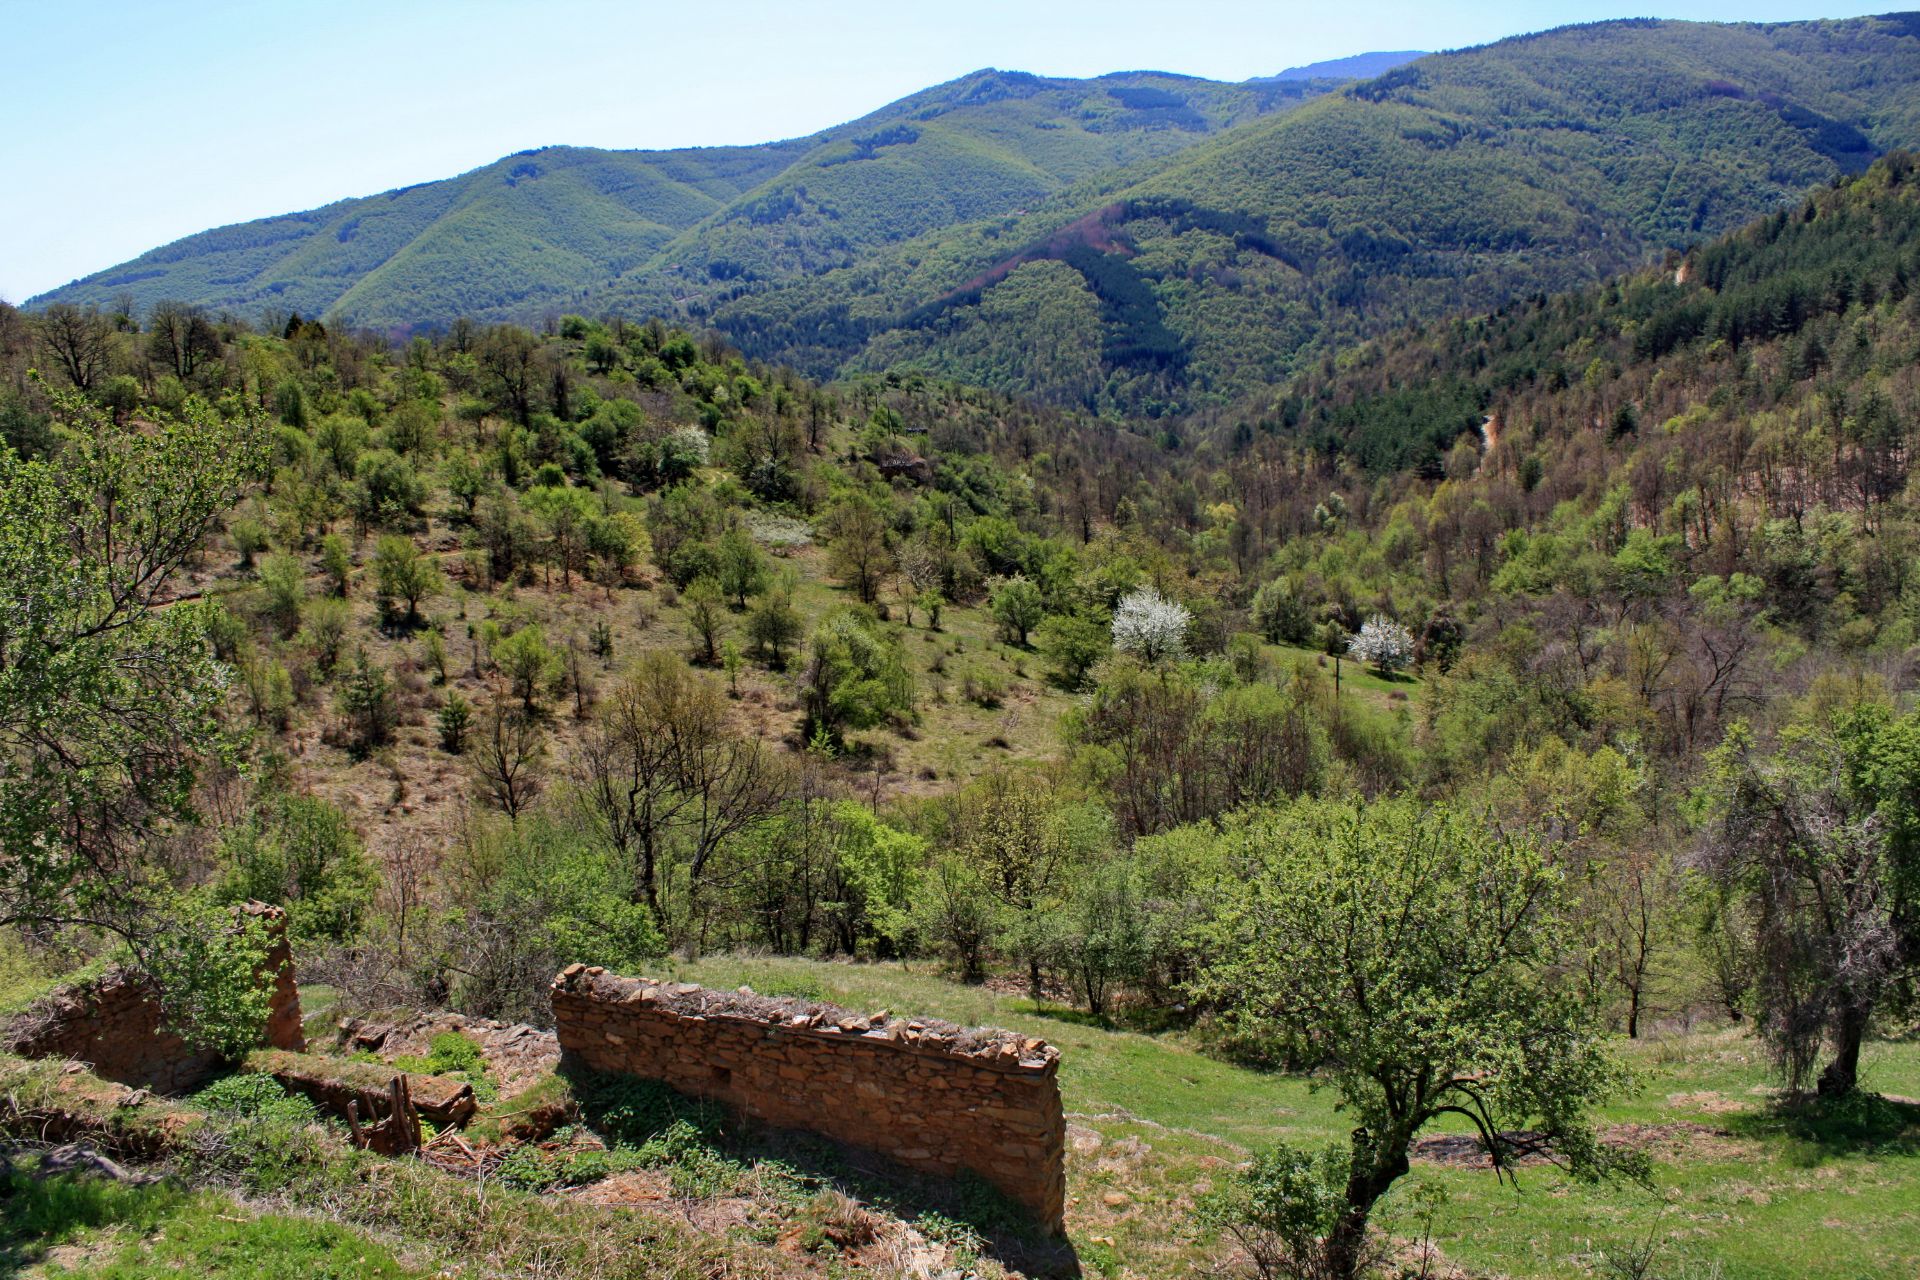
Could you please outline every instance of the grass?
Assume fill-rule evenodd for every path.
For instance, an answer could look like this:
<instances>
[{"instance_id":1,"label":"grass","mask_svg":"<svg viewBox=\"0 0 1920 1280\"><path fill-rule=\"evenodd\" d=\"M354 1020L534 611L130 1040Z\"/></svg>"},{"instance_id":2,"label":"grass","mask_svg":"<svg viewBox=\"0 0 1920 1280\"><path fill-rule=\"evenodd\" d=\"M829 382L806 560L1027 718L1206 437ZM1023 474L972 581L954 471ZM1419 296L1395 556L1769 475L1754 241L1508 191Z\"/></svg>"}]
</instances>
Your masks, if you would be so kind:
<instances>
[{"instance_id":1,"label":"grass","mask_svg":"<svg viewBox=\"0 0 1920 1280\"><path fill-rule=\"evenodd\" d=\"M20 1177L5 1193L6 1213L0 1216L0 1274L24 1272L54 1280L309 1280L396 1280L433 1274L401 1263L387 1247L352 1229L335 1223L273 1213L253 1213L228 1196L207 1192L192 1193L167 1184L137 1186L69 1175L40 1180Z\"/></svg>"},{"instance_id":2,"label":"grass","mask_svg":"<svg viewBox=\"0 0 1920 1280\"><path fill-rule=\"evenodd\" d=\"M1389 1207L1408 1205L1412 1184L1436 1183L1448 1194L1434 1231L1448 1260L1476 1271L1556 1280L1605 1274L1601 1255L1655 1238L1661 1275L1686 1275L1717 1265L1723 1279L1910 1277L1920 1252L1920 1109L1879 1103L1862 1115L1782 1114L1772 1110L1765 1053L1739 1030L1718 1030L1619 1045L1637 1084L1602 1113L1603 1124L1653 1126L1654 1188L1576 1186L1550 1170L1527 1170L1516 1190L1497 1184L1489 1173L1424 1164L1391 1195ZM1150 1035L1107 1027L983 988L961 987L921 970L789 959L718 957L673 966L672 976L718 988L799 989L863 1010L912 1011L1041 1035L1062 1049L1060 1081L1070 1126L1068 1229L1088 1273L1174 1275L1219 1255L1219 1245L1200 1238L1186 1217L1193 1197L1252 1150L1280 1139L1303 1143L1343 1142L1347 1126L1333 1094L1297 1077L1256 1072L1204 1056L1185 1032ZM1883 1094L1920 1094L1920 1045L1877 1043L1865 1055L1866 1080Z\"/></svg>"},{"instance_id":3,"label":"grass","mask_svg":"<svg viewBox=\"0 0 1920 1280\"><path fill-rule=\"evenodd\" d=\"M1363 693L1381 707L1398 701L1411 702L1424 683L1412 674L1383 676L1367 664L1345 657L1339 663L1342 694ZM1316 670L1323 670L1330 680L1334 670L1334 659L1318 649L1296 646L1267 644L1262 646L1262 652L1280 672L1286 672L1301 664Z\"/></svg>"}]
</instances>

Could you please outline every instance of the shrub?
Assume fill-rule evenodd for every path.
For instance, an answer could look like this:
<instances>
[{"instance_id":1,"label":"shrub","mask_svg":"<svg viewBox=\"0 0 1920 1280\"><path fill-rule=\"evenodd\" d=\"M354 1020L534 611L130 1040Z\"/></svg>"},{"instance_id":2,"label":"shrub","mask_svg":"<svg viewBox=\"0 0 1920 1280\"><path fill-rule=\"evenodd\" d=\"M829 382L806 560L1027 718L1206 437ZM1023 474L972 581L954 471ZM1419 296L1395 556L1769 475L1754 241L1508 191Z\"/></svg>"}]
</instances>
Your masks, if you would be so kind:
<instances>
[{"instance_id":1,"label":"shrub","mask_svg":"<svg viewBox=\"0 0 1920 1280\"><path fill-rule=\"evenodd\" d=\"M1327 1243L1347 1206L1345 1192L1351 1158L1336 1145L1314 1153L1284 1144L1257 1156L1246 1168L1233 1172L1225 1185L1201 1198L1196 1211L1201 1223L1228 1232L1241 1244L1262 1280L1345 1280L1329 1256Z\"/></svg>"}]
</instances>

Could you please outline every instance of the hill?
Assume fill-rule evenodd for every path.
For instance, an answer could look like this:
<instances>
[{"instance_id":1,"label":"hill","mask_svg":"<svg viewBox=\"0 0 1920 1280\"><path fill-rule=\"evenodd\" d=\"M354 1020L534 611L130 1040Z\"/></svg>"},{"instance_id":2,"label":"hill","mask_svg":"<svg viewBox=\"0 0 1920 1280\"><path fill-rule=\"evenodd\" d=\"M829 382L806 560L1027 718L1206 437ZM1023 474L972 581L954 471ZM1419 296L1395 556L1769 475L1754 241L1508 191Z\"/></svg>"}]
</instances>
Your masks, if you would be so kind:
<instances>
[{"instance_id":1,"label":"hill","mask_svg":"<svg viewBox=\"0 0 1920 1280\"><path fill-rule=\"evenodd\" d=\"M1279 82L1318 79L1371 79L1426 55L1425 51L1382 51L1365 53L1288 68L1270 77L1256 77L1251 83Z\"/></svg>"},{"instance_id":2,"label":"hill","mask_svg":"<svg viewBox=\"0 0 1920 1280\"><path fill-rule=\"evenodd\" d=\"M908 368L1101 408L1159 413L1229 399L1287 375L1304 358L1424 317L1494 306L1513 296L1570 287L1743 222L1917 134L1920 115L1920 24L1901 18L1738 27L1640 20L1571 28L1426 58L1278 117L1247 124L1140 172L1084 182L1032 213L942 231L817 278L686 306L689 318L714 325L753 355L795 361L815 372Z\"/></svg>"},{"instance_id":3,"label":"hill","mask_svg":"<svg viewBox=\"0 0 1920 1280\"><path fill-rule=\"evenodd\" d=\"M664 260L681 269L658 286L668 300L727 285L841 267L886 244L958 222L1015 212L1090 174L1171 153L1236 123L1298 103L1333 82L1237 86L1147 72L1072 81L988 70L909 96L856 121L804 138L764 145L657 152L551 147L510 156L458 177L191 236L32 300L145 307L164 298L250 314L265 307L388 329L442 325L454 319L525 319L586 305L624 275L655 273Z\"/></svg>"}]
</instances>

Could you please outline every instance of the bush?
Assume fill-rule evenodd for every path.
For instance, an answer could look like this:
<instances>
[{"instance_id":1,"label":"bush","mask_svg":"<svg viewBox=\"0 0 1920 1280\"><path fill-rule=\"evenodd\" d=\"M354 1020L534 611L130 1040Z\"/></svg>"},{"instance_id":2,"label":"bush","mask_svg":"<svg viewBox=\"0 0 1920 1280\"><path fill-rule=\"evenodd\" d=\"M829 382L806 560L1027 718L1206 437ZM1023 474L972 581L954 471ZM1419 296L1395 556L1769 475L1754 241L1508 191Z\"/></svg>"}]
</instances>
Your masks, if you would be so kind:
<instances>
[{"instance_id":1,"label":"bush","mask_svg":"<svg viewBox=\"0 0 1920 1280\"><path fill-rule=\"evenodd\" d=\"M341 737L350 753L363 758L390 741L398 721L398 705L391 681L385 669L372 662L362 649L357 655L354 668L336 694L335 703Z\"/></svg>"},{"instance_id":2,"label":"bush","mask_svg":"<svg viewBox=\"0 0 1920 1280\"><path fill-rule=\"evenodd\" d=\"M1327 1240L1347 1206L1345 1193L1350 1161L1346 1151L1331 1145L1316 1153L1283 1144L1258 1156L1245 1168L1234 1172L1224 1186L1202 1197L1195 1210L1201 1223L1228 1232L1241 1244L1262 1280L1346 1280L1327 1256Z\"/></svg>"},{"instance_id":3,"label":"bush","mask_svg":"<svg viewBox=\"0 0 1920 1280\"><path fill-rule=\"evenodd\" d=\"M225 834L220 851L223 865L216 896L227 903L257 899L286 907L289 931L296 940L315 939L344 942L355 936L378 883L378 873L340 809L321 799L300 794L265 797L252 814Z\"/></svg>"}]
</instances>

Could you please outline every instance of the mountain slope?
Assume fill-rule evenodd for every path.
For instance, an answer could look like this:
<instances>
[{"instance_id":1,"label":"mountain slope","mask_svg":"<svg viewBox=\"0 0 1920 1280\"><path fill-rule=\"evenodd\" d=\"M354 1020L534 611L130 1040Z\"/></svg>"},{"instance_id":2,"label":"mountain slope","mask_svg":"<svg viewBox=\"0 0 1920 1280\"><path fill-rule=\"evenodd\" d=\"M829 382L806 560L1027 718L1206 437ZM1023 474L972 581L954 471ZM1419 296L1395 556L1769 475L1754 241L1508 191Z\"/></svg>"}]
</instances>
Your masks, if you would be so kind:
<instances>
[{"instance_id":1,"label":"mountain slope","mask_svg":"<svg viewBox=\"0 0 1920 1280\"><path fill-rule=\"evenodd\" d=\"M641 153L558 147L522 153L454 178L188 237L32 300L104 303L129 293L138 307L166 297L240 311L270 304L353 323L391 327L443 323L457 317L525 318L556 307L576 308L637 268L658 278L649 295L666 301L731 281L763 281L844 266L877 247L962 221L1017 211L1090 174L1173 153L1229 126L1304 100L1334 84L1326 81L1239 86L1155 73L1129 73L1081 81L985 70L908 97L860 119L807 138L758 146Z\"/></svg>"},{"instance_id":2,"label":"mountain slope","mask_svg":"<svg viewBox=\"0 0 1920 1280\"><path fill-rule=\"evenodd\" d=\"M1230 399L1284 375L1304 357L1399 324L1576 284L1736 225L1920 133L1920 19L1907 17L1763 26L1630 21L1561 30L1422 60L1279 117L1243 126L1144 171L1085 183L1025 217L990 220L934 234L853 267L770 292L742 294L688 315L715 325L755 355L795 360L816 372L904 367L1110 408L1155 411Z\"/></svg>"},{"instance_id":3,"label":"mountain slope","mask_svg":"<svg viewBox=\"0 0 1920 1280\"><path fill-rule=\"evenodd\" d=\"M1250 83L1261 83L1330 78L1341 79L1372 79L1426 55L1426 51L1376 51L1288 68L1270 77L1257 77Z\"/></svg>"},{"instance_id":4,"label":"mountain slope","mask_svg":"<svg viewBox=\"0 0 1920 1280\"><path fill-rule=\"evenodd\" d=\"M319 209L220 228L177 241L41 296L28 305L59 301L104 303L129 294L138 308L167 297L235 311L269 306L369 320L449 317L498 307L509 290L525 304L571 297L650 256L680 231L784 167L806 144L791 141L760 147L699 149L675 152L620 152L558 146L511 156L457 177L332 204ZM357 301L379 300L363 315Z\"/></svg>"}]
</instances>

